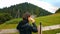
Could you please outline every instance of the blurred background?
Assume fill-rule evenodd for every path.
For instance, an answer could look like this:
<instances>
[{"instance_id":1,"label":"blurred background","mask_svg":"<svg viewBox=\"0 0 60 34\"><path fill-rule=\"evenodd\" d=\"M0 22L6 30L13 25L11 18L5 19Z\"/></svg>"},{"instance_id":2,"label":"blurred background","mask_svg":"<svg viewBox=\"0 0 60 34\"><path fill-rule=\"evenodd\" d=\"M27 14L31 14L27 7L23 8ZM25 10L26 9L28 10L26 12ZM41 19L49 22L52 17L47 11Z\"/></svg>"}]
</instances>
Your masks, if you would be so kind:
<instances>
[{"instance_id":1,"label":"blurred background","mask_svg":"<svg viewBox=\"0 0 60 34\"><path fill-rule=\"evenodd\" d=\"M31 13L32 17L36 20L36 25L39 26L41 21L42 25L42 27L50 26L52 26L50 29L49 28L49 27L47 28L50 30L42 31L42 34L55 34L60 33L60 27L59 29L60 26L60 4L60 0L0 0L0 34L2 32L3 33L2 29L3 30L6 30L7 28L7 32L9 28L9 30L12 29L16 29L16 27L20 20L22 20L22 18L21 18L24 13L27 12ZM7 33L10 34L20 34L17 32L13 33ZM54 30L53 24L54 26L58 25L59 25L59 26L57 26L57 28L55 28ZM34 33L32 34L36 34L38 33ZM42 29L44 29L43 27ZM53 29L51 29L52 27ZM4 34L5 34L5 33L4 32Z\"/></svg>"}]
</instances>

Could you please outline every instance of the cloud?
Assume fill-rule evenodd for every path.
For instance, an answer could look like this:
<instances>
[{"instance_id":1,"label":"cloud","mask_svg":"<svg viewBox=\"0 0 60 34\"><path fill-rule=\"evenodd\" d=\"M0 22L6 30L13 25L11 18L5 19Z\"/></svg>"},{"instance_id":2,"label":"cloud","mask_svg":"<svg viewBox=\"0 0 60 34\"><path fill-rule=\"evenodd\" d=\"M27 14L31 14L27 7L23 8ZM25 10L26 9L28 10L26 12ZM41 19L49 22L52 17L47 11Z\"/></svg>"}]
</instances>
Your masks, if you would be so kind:
<instances>
[{"instance_id":1,"label":"cloud","mask_svg":"<svg viewBox=\"0 0 60 34\"><path fill-rule=\"evenodd\" d=\"M9 6L13 5L26 2L31 3L37 6L49 11L50 12L55 13L55 11L59 8L54 6L53 6L50 4L46 2L37 0L0 0L0 8L7 7L11 7Z\"/></svg>"},{"instance_id":2,"label":"cloud","mask_svg":"<svg viewBox=\"0 0 60 34\"><path fill-rule=\"evenodd\" d=\"M49 11L50 12L55 13L55 11L59 8L57 7L56 7L46 2L42 1L33 0L29 0L28 2L38 6L39 7L43 8L44 9ZM34 2L33 3L33 1L34 1Z\"/></svg>"},{"instance_id":3,"label":"cloud","mask_svg":"<svg viewBox=\"0 0 60 34\"><path fill-rule=\"evenodd\" d=\"M21 3L26 2L26 0L0 0L0 8L6 7L10 7L9 6Z\"/></svg>"}]
</instances>

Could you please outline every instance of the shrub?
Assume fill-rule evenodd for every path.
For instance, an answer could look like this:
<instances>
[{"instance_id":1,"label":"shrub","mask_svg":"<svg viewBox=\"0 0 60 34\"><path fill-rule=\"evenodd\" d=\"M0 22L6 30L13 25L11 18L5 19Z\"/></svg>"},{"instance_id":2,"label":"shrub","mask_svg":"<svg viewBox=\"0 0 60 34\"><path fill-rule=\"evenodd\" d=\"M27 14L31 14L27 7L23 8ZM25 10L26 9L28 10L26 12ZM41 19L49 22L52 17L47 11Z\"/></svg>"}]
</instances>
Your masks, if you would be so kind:
<instances>
[{"instance_id":1,"label":"shrub","mask_svg":"<svg viewBox=\"0 0 60 34\"><path fill-rule=\"evenodd\" d=\"M9 20L12 19L12 16L7 13L0 13L0 24L4 23L4 22Z\"/></svg>"},{"instance_id":2,"label":"shrub","mask_svg":"<svg viewBox=\"0 0 60 34\"><path fill-rule=\"evenodd\" d=\"M5 24L15 24L19 23L19 21L23 19L19 18L15 18L17 19L13 19L5 22Z\"/></svg>"}]
</instances>

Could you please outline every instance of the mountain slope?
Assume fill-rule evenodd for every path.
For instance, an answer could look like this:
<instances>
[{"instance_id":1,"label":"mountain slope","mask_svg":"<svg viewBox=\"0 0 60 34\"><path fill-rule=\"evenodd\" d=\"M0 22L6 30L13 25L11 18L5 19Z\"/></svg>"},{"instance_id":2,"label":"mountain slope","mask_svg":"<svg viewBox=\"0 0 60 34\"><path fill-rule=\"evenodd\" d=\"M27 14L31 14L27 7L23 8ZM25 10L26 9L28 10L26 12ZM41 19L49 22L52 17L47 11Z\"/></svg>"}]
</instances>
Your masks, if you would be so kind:
<instances>
[{"instance_id":1,"label":"mountain slope","mask_svg":"<svg viewBox=\"0 0 60 34\"><path fill-rule=\"evenodd\" d=\"M0 11L11 14L13 17L19 17L17 16L21 17L25 12L29 12L34 15L40 16L44 16L52 14L52 13L49 12L39 7L29 3L25 2L26 3L23 3L11 6L12 7L5 8L1 10Z\"/></svg>"},{"instance_id":2,"label":"mountain slope","mask_svg":"<svg viewBox=\"0 0 60 34\"><path fill-rule=\"evenodd\" d=\"M39 26L41 21L42 25L43 26L47 26L60 24L60 14L58 13L59 14L55 14L47 16L39 17L35 18L37 26L38 24ZM8 24L15 24L20 23L18 22L22 19L20 18L16 19L13 19L4 23Z\"/></svg>"},{"instance_id":3,"label":"mountain slope","mask_svg":"<svg viewBox=\"0 0 60 34\"><path fill-rule=\"evenodd\" d=\"M36 22L38 25L40 21L41 22L43 26L47 26L60 24L60 13L56 13L58 14L49 15L49 16L40 17L36 18Z\"/></svg>"},{"instance_id":4,"label":"mountain slope","mask_svg":"<svg viewBox=\"0 0 60 34\"><path fill-rule=\"evenodd\" d=\"M56 13L60 13L60 8L55 12Z\"/></svg>"}]
</instances>

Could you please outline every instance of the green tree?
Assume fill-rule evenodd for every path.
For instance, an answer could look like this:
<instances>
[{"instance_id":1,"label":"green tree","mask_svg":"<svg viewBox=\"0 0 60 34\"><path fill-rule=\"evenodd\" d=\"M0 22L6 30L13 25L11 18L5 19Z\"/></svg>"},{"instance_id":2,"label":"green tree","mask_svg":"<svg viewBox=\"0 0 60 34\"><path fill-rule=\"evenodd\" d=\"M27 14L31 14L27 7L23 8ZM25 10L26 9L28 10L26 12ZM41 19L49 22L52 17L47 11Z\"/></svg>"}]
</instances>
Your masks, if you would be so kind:
<instances>
[{"instance_id":1,"label":"green tree","mask_svg":"<svg viewBox=\"0 0 60 34\"><path fill-rule=\"evenodd\" d=\"M11 15L10 15L7 13L0 13L0 24L4 23L4 22L9 20L12 19Z\"/></svg>"}]
</instances>

